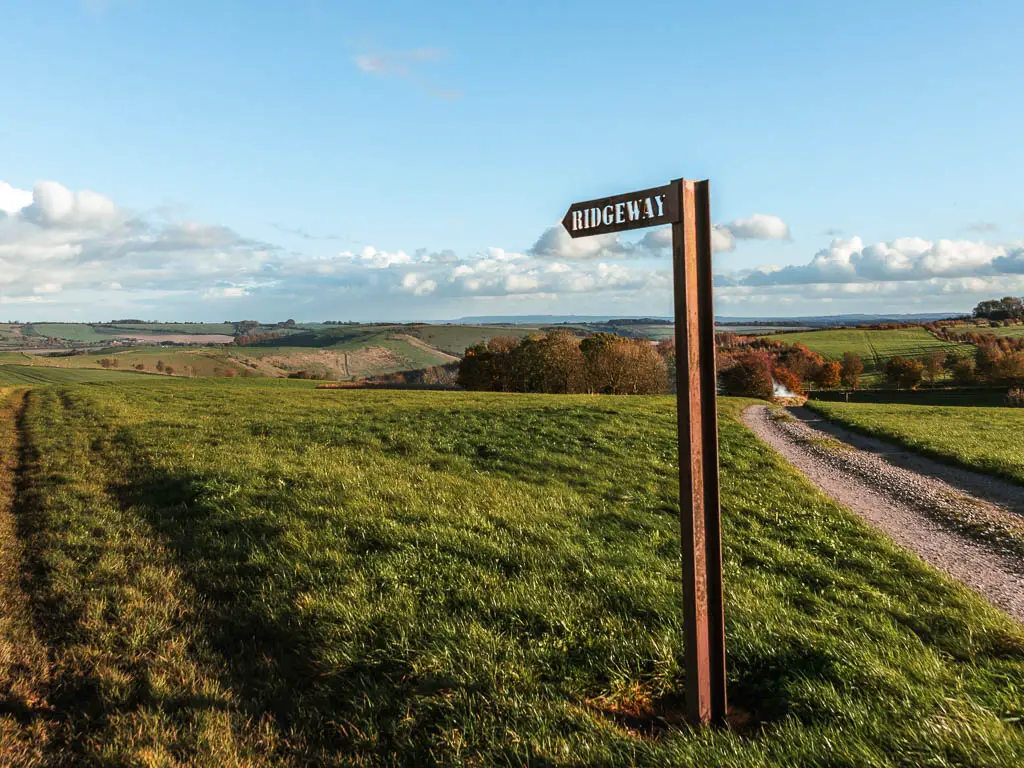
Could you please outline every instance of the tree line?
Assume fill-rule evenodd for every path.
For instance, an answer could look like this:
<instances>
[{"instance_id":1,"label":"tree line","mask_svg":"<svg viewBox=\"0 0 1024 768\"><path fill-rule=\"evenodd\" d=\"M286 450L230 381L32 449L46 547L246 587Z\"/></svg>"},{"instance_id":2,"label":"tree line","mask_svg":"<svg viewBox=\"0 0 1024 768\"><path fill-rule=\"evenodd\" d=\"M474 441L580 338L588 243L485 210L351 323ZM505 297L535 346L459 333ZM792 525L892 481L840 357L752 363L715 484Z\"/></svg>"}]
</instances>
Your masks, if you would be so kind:
<instances>
[{"instance_id":1,"label":"tree line","mask_svg":"<svg viewBox=\"0 0 1024 768\"><path fill-rule=\"evenodd\" d=\"M1000 321L1005 320L1024 320L1024 299L1017 297L1005 297L1001 299L981 301L972 312L975 318Z\"/></svg>"},{"instance_id":2,"label":"tree line","mask_svg":"<svg viewBox=\"0 0 1024 768\"><path fill-rule=\"evenodd\" d=\"M743 336L730 333L722 333L716 338L718 349L716 363L721 387L726 394L771 399L777 383L794 395L803 395L810 384L821 389L831 389L842 385L852 389L859 387L864 365L860 357L852 352L845 353L841 361L828 361L802 344L789 344L775 338Z\"/></svg>"},{"instance_id":3,"label":"tree line","mask_svg":"<svg viewBox=\"0 0 1024 768\"><path fill-rule=\"evenodd\" d=\"M659 347L647 341L600 332L582 339L566 329L523 337L497 336L468 348L459 366L458 384L466 389L480 391L548 393L555 394L657 394L669 391L669 361L664 346Z\"/></svg>"}]
</instances>

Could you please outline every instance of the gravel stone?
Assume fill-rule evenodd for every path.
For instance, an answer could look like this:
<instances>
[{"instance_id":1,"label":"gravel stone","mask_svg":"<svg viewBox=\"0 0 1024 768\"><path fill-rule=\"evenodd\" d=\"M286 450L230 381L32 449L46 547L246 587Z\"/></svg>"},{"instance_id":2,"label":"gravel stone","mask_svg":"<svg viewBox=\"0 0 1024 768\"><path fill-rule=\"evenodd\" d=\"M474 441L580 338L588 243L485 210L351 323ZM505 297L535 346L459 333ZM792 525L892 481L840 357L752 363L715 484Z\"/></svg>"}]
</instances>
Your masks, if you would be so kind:
<instances>
[{"instance_id":1,"label":"gravel stone","mask_svg":"<svg viewBox=\"0 0 1024 768\"><path fill-rule=\"evenodd\" d=\"M1024 488L1010 482L940 463L885 442L848 431L806 408L751 407L743 412L744 423L827 495L843 505L936 568L967 585L1019 621L1024 622Z\"/></svg>"}]
</instances>

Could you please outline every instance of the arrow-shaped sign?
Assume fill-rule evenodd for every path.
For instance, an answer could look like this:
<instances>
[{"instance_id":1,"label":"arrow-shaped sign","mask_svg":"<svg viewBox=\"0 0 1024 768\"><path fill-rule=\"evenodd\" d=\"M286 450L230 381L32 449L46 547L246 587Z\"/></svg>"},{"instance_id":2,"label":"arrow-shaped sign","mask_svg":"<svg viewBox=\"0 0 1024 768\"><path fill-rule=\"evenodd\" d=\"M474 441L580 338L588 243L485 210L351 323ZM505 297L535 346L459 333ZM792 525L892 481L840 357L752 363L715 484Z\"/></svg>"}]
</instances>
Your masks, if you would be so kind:
<instances>
[{"instance_id":1,"label":"arrow-shaped sign","mask_svg":"<svg viewBox=\"0 0 1024 768\"><path fill-rule=\"evenodd\" d=\"M675 223L679 222L679 193L672 194L674 187L670 185L573 204L569 209L562 221L563 226L573 238Z\"/></svg>"}]
</instances>

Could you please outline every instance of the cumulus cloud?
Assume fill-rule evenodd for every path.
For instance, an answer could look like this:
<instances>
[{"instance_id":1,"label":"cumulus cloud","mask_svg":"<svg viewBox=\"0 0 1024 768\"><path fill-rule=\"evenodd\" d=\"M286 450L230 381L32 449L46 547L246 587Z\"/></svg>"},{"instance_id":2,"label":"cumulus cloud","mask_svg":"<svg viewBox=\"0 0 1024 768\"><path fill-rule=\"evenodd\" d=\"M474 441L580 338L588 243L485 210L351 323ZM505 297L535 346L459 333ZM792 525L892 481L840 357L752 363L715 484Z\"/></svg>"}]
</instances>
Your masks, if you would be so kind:
<instances>
[{"instance_id":1,"label":"cumulus cloud","mask_svg":"<svg viewBox=\"0 0 1024 768\"><path fill-rule=\"evenodd\" d=\"M671 267L663 255L671 240L669 228L650 230L635 242L608 235L572 240L560 226L545 230L530 249L522 253L495 247L464 256L449 250L383 250L375 247L316 254L295 253L244 237L224 226L133 214L97 192L68 190L56 182L40 182L31 192L0 185L0 303L93 308L135 301L163 302L173 298L232 303L279 301L288 306L318 298L334 307L340 298L377 303L388 312L399 306L413 317L448 301L452 307L468 300L599 302L603 307L639 303L648 311L671 306ZM869 244L857 237L836 238L806 263L715 274L716 298L725 305L807 302L911 302L1024 292L1024 242L995 245L969 240L927 240L911 237ZM788 227L775 217L753 216L717 226L728 251L742 240L788 238Z\"/></svg>"},{"instance_id":2,"label":"cumulus cloud","mask_svg":"<svg viewBox=\"0 0 1024 768\"><path fill-rule=\"evenodd\" d=\"M546 230L530 250L531 255L572 260L585 259L597 260L660 255L671 246L671 227L662 227L650 230L637 242L624 241L615 233L573 239L560 224ZM712 225L712 248L714 252L729 252L735 250L737 240L789 240L789 226L778 216L754 213L751 217Z\"/></svg>"},{"instance_id":3,"label":"cumulus cloud","mask_svg":"<svg viewBox=\"0 0 1024 768\"><path fill-rule=\"evenodd\" d=\"M73 191L56 182L44 181L36 184L30 193L3 185L3 200L15 202L0 220L0 294L7 298L23 296L110 290L113 283L126 290L147 291L205 291L225 276L235 280L242 276L258 276L270 259L274 247L246 239L227 228L186 221L150 220L122 209L104 195L89 190Z\"/></svg>"},{"instance_id":4,"label":"cumulus cloud","mask_svg":"<svg viewBox=\"0 0 1024 768\"><path fill-rule=\"evenodd\" d=\"M32 192L27 190L21 190L16 188L5 182L0 181L0 212L10 215L18 212L32 203Z\"/></svg>"},{"instance_id":5,"label":"cumulus cloud","mask_svg":"<svg viewBox=\"0 0 1024 768\"><path fill-rule=\"evenodd\" d=\"M717 252L729 252L735 249L737 240L790 240L789 226L778 216L763 214L754 214L749 217L713 225L712 240L712 249Z\"/></svg>"},{"instance_id":6,"label":"cumulus cloud","mask_svg":"<svg viewBox=\"0 0 1024 768\"><path fill-rule=\"evenodd\" d=\"M754 286L781 284L833 284L879 282L924 281L936 278L980 277L1019 273L1021 266L1021 248L964 240L942 240L932 241L911 237L867 245L858 237L847 239L836 239L826 248L819 251L808 264L754 270L739 278L739 284Z\"/></svg>"}]
</instances>

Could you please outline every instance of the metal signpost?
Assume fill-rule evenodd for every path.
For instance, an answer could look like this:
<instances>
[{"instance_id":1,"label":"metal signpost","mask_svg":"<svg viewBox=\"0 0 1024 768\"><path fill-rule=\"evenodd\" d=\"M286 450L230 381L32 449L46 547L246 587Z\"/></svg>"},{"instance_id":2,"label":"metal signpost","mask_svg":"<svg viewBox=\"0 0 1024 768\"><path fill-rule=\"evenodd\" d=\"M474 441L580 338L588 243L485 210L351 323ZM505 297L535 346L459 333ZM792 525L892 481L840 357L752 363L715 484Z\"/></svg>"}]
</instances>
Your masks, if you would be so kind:
<instances>
[{"instance_id":1,"label":"metal signpost","mask_svg":"<svg viewBox=\"0 0 1024 768\"><path fill-rule=\"evenodd\" d=\"M708 182L678 179L665 186L573 204L561 223L573 238L671 223L674 284L677 403L687 718L690 722L724 724L727 714L719 478L714 324L712 286L710 200Z\"/></svg>"}]
</instances>

